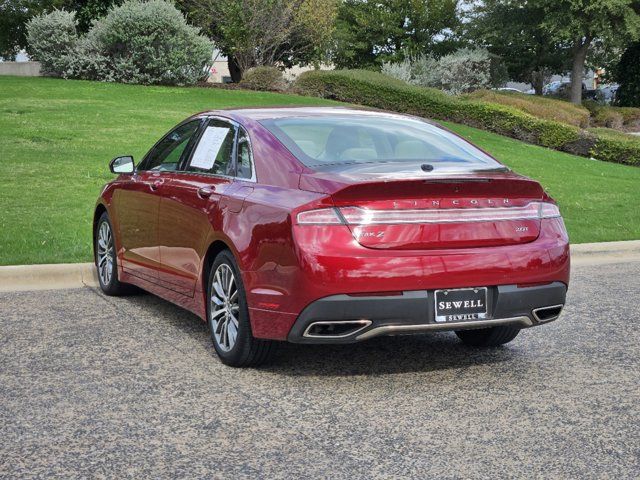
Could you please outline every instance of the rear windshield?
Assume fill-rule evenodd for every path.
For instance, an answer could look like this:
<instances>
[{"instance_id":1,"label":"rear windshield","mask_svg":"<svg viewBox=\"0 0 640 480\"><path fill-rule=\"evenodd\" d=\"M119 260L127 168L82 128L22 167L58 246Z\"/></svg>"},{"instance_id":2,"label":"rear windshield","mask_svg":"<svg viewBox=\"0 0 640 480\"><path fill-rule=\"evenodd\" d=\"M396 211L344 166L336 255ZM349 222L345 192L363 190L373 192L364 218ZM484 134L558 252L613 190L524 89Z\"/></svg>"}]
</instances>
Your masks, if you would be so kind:
<instances>
[{"instance_id":1,"label":"rear windshield","mask_svg":"<svg viewBox=\"0 0 640 480\"><path fill-rule=\"evenodd\" d=\"M301 162L310 167L345 164L407 162L420 162L429 164L439 170L480 170L505 168L481 151L455 135L418 119L368 116L342 116L328 115L320 117L292 117L264 120L260 122L279 139Z\"/></svg>"}]
</instances>

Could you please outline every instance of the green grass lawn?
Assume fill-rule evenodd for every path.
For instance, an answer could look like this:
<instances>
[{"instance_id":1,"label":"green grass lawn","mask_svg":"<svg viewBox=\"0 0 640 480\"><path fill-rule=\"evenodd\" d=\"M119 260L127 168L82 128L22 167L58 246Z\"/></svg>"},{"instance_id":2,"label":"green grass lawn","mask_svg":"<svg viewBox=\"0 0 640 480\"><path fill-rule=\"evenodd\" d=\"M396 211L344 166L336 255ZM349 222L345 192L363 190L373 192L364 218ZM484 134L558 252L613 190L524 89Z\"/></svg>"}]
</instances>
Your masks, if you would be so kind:
<instances>
[{"instance_id":1,"label":"green grass lawn","mask_svg":"<svg viewBox=\"0 0 640 480\"><path fill-rule=\"evenodd\" d=\"M232 90L188 88L147 87L40 78L0 77L0 160L4 173L0 179L0 265L90 261L92 210L101 186L112 178L106 164L117 154L133 154L138 160L158 138L176 123L191 114L203 110L227 107L329 103L315 98ZM481 146L517 171L540 180L560 204L573 242L640 239L640 211L635 204L639 200L640 168L592 161L525 144L485 132L457 125L447 125Z\"/></svg>"},{"instance_id":2,"label":"green grass lawn","mask_svg":"<svg viewBox=\"0 0 640 480\"><path fill-rule=\"evenodd\" d=\"M4 173L0 179L0 264L54 263L87 261L91 259L91 225L93 208L101 187L113 177L108 170L108 161L120 154L133 154L138 161L160 136L189 115L204 110L229 107L329 103L323 100L299 96L208 88L182 88L152 87L40 78L0 77L0 160Z\"/></svg>"}]
</instances>

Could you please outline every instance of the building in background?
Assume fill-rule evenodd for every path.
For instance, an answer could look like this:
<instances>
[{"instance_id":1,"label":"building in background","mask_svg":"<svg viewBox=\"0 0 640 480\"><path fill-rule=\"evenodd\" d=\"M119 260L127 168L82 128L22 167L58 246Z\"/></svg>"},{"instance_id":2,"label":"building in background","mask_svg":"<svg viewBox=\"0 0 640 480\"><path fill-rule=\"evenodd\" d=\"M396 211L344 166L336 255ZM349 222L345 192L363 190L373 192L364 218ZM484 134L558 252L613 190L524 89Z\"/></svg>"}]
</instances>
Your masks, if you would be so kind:
<instances>
[{"instance_id":1,"label":"building in background","mask_svg":"<svg viewBox=\"0 0 640 480\"><path fill-rule=\"evenodd\" d=\"M16 61L5 61L0 58L0 75L25 76L40 76L40 71L41 67L39 62L31 61L24 50L16 55Z\"/></svg>"}]
</instances>

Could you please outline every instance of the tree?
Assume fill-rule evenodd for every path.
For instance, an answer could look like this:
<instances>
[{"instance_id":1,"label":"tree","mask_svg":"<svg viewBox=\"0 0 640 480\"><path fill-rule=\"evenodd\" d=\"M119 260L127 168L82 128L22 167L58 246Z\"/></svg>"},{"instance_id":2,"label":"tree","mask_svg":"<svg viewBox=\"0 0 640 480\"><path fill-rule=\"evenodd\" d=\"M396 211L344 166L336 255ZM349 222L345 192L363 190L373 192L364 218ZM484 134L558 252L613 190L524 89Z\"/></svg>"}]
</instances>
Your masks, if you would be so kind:
<instances>
[{"instance_id":1,"label":"tree","mask_svg":"<svg viewBox=\"0 0 640 480\"><path fill-rule=\"evenodd\" d=\"M566 65L567 49L551 35L548 29L543 26L546 12L542 6L527 0L486 0L473 8L468 29L469 35L475 42L487 48L491 53L500 57L504 66L506 66L509 76L513 80L532 84L537 95L542 95L544 85L552 73L563 71Z\"/></svg>"},{"instance_id":2,"label":"tree","mask_svg":"<svg viewBox=\"0 0 640 480\"><path fill-rule=\"evenodd\" d=\"M26 25L28 21L37 15L57 9L64 9L68 11L75 11L78 24L78 32L83 33L89 31L92 21L104 15L113 4L120 4L123 0L0 0L0 57L13 60L18 52L27 47L26 32Z\"/></svg>"},{"instance_id":3,"label":"tree","mask_svg":"<svg viewBox=\"0 0 640 480\"><path fill-rule=\"evenodd\" d=\"M453 32L460 24L458 13L458 0L380 0L376 1L356 0L344 0L338 10L333 61L336 66L342 68L363 68L380 67L382 63L400 61L404 58L428 53L443 54L452 50Z\"/></svg>"},{"instance_id":4,"label":"tree","mask_svg":"<svg viewBox=\"0 0 640 480\"><path fill-rule=\"evenodd\" d=\"M636 0L531 0L531 2L542 7L545 13L545 18L541 25L559 42L563 43L570 50L571 70L571 101L576 104L581 104L582 98L582 80L588 55L595 41L619 43L637 39L640 34L640 3Z\"/></svg>"},{"instance_id":5,"label":"tree","mask_svg":"<svg viewBox=\"0 0 640 480\"><path fill-rule=\"evenodd\" d=\"M323 59L333 32L337 5L336 0L179 0L178 5L187 15L190 21L203 29L215 43L222 53L228 57L230 71L234 81L239 81L247 69L258 66L290 66L296 64L307 64L317 62Z\"/></svg>"},{"instance_id":6,"label":"tree","mask_svg":"<svg viewBox=\"0 0 640 480\"><path fill-rule=\"evenodd\" d=\"M616 80L620 85L616 93L616 103L621 106L637 107L640 106L640 42L635 42L626 49L621 58L614 75Z\"/></svg>"},{"instance_id":7,"label":"tree","mask_svg":"<svg viewBox=\"0 0 640 480\"><path fill-rule=\"evenodd\" d=\"M88 32L94 20L104 17L108 12L112 6L118 6L122 4L124 0L64 0L60 2L65 9L76 12L76 19L78 23L77 29L79 33L84 33Z\"/></svg>"},{"instance_id":8,"label":"tree","mask_svg":"<svg viewBox=\"0 0 640 480\"><path fill-rule=\"evenodd\" d=\"M36 0L0 0L0 57L7 60L14 60L19 51L26 47L26 23L35 15L43 11L41 4L46 2L40 2Z\"/></svg>"}]
</instances>

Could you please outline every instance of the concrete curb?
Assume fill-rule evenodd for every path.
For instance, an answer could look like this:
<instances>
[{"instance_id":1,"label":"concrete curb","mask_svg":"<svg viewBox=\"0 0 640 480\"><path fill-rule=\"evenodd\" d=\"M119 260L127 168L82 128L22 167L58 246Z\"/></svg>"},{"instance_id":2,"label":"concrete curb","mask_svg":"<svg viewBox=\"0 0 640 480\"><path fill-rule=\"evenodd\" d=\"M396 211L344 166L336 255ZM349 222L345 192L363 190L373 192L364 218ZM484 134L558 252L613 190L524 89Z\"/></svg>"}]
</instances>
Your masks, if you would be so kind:
<instances>
[{"instance_id":1,"label":"concrete curb","mask_svg":"<svg viewBox=\"0 0 640 480\"><path fill-rule=\"evenodd\" d=\"M572 254L587 255L593 254L612 253L640 252L640 240L634 240L630 241L620 241L595 243L573 244L571 246L571 250Z\"/></svg>"},{"instance_id":2,"label":"concrete curb","mask_svg":"<svg viewBox=\"0 0 640 480\"><path fill-rule=\"evenodd\" d=\"M99 285L94 263L80 263L78 264L54 264L34 265L0 266L0 292L30 291L37 290L68 289L86 287L98 287ZM571 245L572 264L576 266L640 261L640 241L621 241Z\"/></svg>"},{"instance_id":3,"label":"concrete curb","mask_svg":"<svg viewBox=\"0 0 640 480\"><path fill-rule=\"evenodd\" d=\"M572 264L577 266L632 262L640 262L640 241L620 241L612 242L590 243L571 245L571 252Z\"/></svg>"},{"instance_id":4,"label":"concrete curb","mask_svg":"<svg viewBox=\"0 0 640 480\"><path fill-rule=\"evenodd\" d=\"M0 267L0 292L15 291L66 289L86 287L95 287L99 285L94 263L80 263L78 264L54 264L32 265L4 266Z\"/></svg>"}]
</instances>

